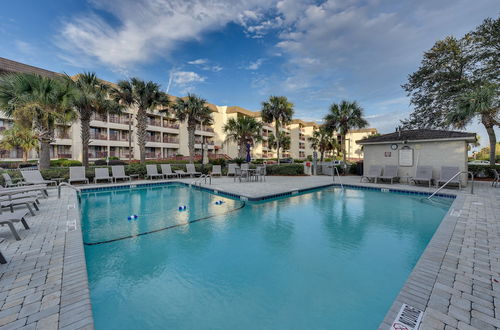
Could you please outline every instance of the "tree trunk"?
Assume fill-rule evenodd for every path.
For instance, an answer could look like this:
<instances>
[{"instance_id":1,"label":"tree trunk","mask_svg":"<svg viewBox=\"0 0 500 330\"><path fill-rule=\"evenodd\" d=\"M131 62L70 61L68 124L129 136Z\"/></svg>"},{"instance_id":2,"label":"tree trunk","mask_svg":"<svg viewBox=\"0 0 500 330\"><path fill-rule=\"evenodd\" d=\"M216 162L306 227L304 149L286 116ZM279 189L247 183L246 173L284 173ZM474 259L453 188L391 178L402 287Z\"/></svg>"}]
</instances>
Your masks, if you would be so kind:
<instances>
[{"instance_id":1,"label":"tree trunk","mask_svg":"<svg viewBox=\"0 0 500 330\"><path fill-rule=\"evenodd\" d=\"M344 165L345 167L346 161L346 145L345 140L346 136L344 133L342 136L342 142L341 140L342 144L341 142L342 153Z\"/></svg>"},{"instance_id":2,"label":"tree trunk","mask_svg":"<svg viewBox=\"0 0 500 330\"><path fill-rule=\"evenodd\" d=\"M188 124L188 142L189 156L189 160L190 164L193 164L194 162L195 146L195 136L196 124Z\"/></svg>"},{"instance_id":3,"label":"tree trunk","mask_svg":"<svg viewBox=\"0 0 500 330\"><path fill-rule=\"evenodd\" d=\"M246 158L246 145L245 141L240 141L239 146L239 148L238 157L244 159Z\"/></svg>"},{"instance_id":4,"label":"tree trunk","mask_svg":"<svg viewBox=\"0 0 500 330\"><path fill-rule=\"evenodd\" d=\"M324 151L321 151L320 154L320 161L323 162L324 158Z\"/></svg>"},{"instance_id":5,"label":"tree trunk","mask_svg":"<svg viewBox=\"0 0 500 330\"><path fill-rule=\"evenodd\" d=\"M147 128L147 114L145 109L141 108L139 108L137 114L136 113L137 125L137 137L138 141L137 142L139 147L140 155L140 163L143 164L145 163L145 155Z\"/></svg>"},{"instance_id":6,"label":"tree trunk","mask_svg":"<svg viewBox=\"0 0 500 330\"><path fill-rule=\"evenodd\" d=\"M28 155L30 150L28 149L23 149L23 161L25 164L28 160Z\"/></svg>"},{"instance_id":7,"label":"tree trunk","mask_svg":"<svg viewBox=\"0 0 500 330\"><path fill-rule=\"evenodd\" d=\"M496 151L496 137L494 129L494 126L488 123L485 123L483 119L483 123L486 129L489 138L490 146L490 152L489 156L490 164L491 166L495 165Z\"/></svg>"},{"instance_id":8,"label":"tree trunk","mask_svg":"<svg viewBox=\"0 0 500 330\"><path fill-rule=\"evenodd\" d=\"M89 162L89 154L90 132L90 121L91 117L89 113L84 115L82 113L81 118L81 128L82 150L82 165L86 167L88 166Z\"/></svg>"},{"instance_id":9,"label":"tree trunk","mask_svg":"<svg viewBox=\"0 0 500 330\"><path fill-rule=\"evenodd\" d=\"M39 165L40 169L46 169L50 168L50 145L51 139L49 138L40 137L39 139L40 147L40 156Z\"/></svg>"},{"instance_id":10,"label":"tree trunk","mask_svg":"<svg viewBox=\"0 0 500 330\"><path fill-rule=\"evenodd\" d=\"M280 129L280 125L279 121L275 120L275 134L277 149L277 163L279 166L280 162L280 153L279 155L280 147L280 138L279 136L280 132L279 127Z\"/></svg>"}]
</instances>

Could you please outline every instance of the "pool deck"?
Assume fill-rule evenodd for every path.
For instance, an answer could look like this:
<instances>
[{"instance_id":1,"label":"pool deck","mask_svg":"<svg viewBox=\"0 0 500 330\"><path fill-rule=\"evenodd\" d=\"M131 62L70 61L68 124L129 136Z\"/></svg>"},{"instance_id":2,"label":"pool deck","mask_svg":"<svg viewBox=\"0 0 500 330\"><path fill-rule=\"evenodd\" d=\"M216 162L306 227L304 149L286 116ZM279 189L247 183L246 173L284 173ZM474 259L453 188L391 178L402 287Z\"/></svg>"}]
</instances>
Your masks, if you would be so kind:
<instances>
[{"instance_id":1,"label":"pool deck","mask_svg":"<svg viewBox=\"0 0 500 330\"><path fill-rule=\"evenodd\" d=\"M500 188L491 188L490 183L476 182L474 195L470 195L470 187L459 191L455 189L444 189L442 193L458 195L379 328L388 330L403 302L425 311L420 329L491 329L500 328ZM8 263L0 266L0 329L93 329L93 323L76 191L64 187L61 199L57 198L57 190L51 190L49 198L41 200L40 211L34 216L27 217L31 230L19 229L21 225L16 225L22 240L16 241L5 226L0 231L0 248ZM219 191L256 199L266 196L323 186L332 183L332 178L323 176L305 177L268 177L266 182L236 182L231 178L214 178L211 185L201 185ZM359 176L341 177L343 184L425 192L431 192L436 188L418 187L403 184L381 184L359 183ZM193 178L178 180L184 183L191 183ZM152 182L143 180L132 182L136 184ZM108 185L87 185L84 187L100 187Z\"/></svg>"}]
</instances>

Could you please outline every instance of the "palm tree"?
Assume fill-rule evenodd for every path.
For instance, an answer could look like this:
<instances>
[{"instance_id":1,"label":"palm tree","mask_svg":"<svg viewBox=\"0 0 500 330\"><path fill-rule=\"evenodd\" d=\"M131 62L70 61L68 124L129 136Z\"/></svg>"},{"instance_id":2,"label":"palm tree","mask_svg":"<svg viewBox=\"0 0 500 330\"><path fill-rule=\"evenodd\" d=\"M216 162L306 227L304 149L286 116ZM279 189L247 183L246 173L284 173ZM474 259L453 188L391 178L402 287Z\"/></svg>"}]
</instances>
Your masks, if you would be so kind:
<instances>
[{"instance_id":1,"label":"palm tree","mask_svg":"<svg viewBox=\"0 0 500 330\"><path fill-rule=\"evenodd\" d=\"M103 114L110 112L119 112L122 108L120 104L108 98L109 86L103 83L94 73L86 72L81 75L80 73L75 81L66 76L67 82L73 86L75 90L73 94L72 104L78 113L81 123L81 130L82 148L83 156L82 160L83 166L88 166L88 151L90 139L90 123L92 115L96 113Z\"/></svg>"},{"instance_id":2,"label":"palm tree","mask_svg":"<svg viewBox=\"0 0 500 330\"><path fill-rule=\"evenodd\" d=\"M40 146L40 169L46 169L50 167L50 144L54 139L54 131L56 123L67 123L73 121L76 116L71 106L72 88L61 79L40 76L36 74L19 73L17 74L11 74L0 77L0 106L7 116L14 119L20 126L29 129L33 129L38 139Z\"/></svg>"},{"instance_id":3,"label":"palm tree","mask_svg":"<svg viewBox=\"0 0 500 330\"><path fill-rule=\"evenodd\" d=\"M10 150L20 147L23 151L23 162L27 162L30 151L38 146L38 141L37 137L32 130L15 125L9 129L2 132L2 139L0 142L0 146L4 149Z\"/></svg>"},{"instance_id":4,"label":"palm tree","mask_svg":"<svg viewBox=\"0 0 500 330\"><path fill-rule=\"evenodd\" d=\"M498 87L491 85L483 85L467 93L458 99L457 106L454 111L449 114L447 118L448 123L457 128L461 129L468 125L475 117L479 117L482 123L485 127L489 138L490 146L490 153L489 155L490 165L495 165L496 149L496 135L494 129L495 126L500 126L499 116L500 112Z\"/></svg>"},{"instance_id":5,"label":"palm tree","mask_svg":"<svg viewBox=\"0 0 500 330\"><path fill-rule=\"evenodd\" d=\"M261 133L263 124L255 119L256 118L245 116L241 116L236 118L229 119L227 123L224 125L223 130L226 135L226 141L233 141L237 143L239 147L238 158L246 158L246 148L247 144L253 145L257 142L262 141L262 137Z\"/></svg>"},{"instance_id":6,"label":"palm tree","mask_svg":"<svg viewBox=\"0 0 500 330\"><path fill-rule=\"evenodd\" d=\"M269 123L275 122L275 132L274 136L279 136L278 133L283 125L286 125L290 123L294 112L293 107L293 103L289 102L285 96L271 96L268 101L262 102L262 108L261 115L264 122ZM276 143L277 157L278 164L279 164L280 156L279 152L281 147L280 144L280 139L277 139Z\"/></svg>"},{"instance_id":7,"label":"palm tree","mask_svg":"<svg viewBox=\"0 0 500 330\"><path fill-rule=\"evenodd\" d=\"M341 146L344 164L346 164L346 144L345 142L347 133L352 129L357 129L366 127L368 123L363 117L363 109L354 101L352 102L344 100L339 104L333 103L329 109L329 113L324 117L325 125L330 132L338 131L341 136Z\"/></svg>"},{"instance_id":8,"label":"palm tree","mask_svg":"<svg viewBox=\"0 0 500 330\"><path fill-rule=\"evenodd\" d=\"M206 100L193 94L188 94L187 98L178 98L173 106L174 115L179 122L187 121L188 138L189 158L190 163L194 163L195 146L195 132L197 124L204 125L210 125L213 123L212 112L210 108L206 104Z\"/></svg>"},{"instance_id":9,"label":"palm tree","mask_svg":"<svg viewBox=\"0 0 500 330\"><path fill-rule=\"evenodd\" d=\"M137 106L137 112L136 116L137 124L137 142L139 146L140 156L140 162L145 164L145 153L147 134L147 129L148 121L147 112L157 110L165 112L170 102L166 93L160 91L160 85L151 81L146 82L138 78L132 78L129 80L122 80L118 82L118 88L111 89L110 94L114 101L127 106Z\"/></svg>"},{"instance_id":10,"label":"palm tree","mask_svg":"<svg viewBox=\"0 0 500 330\"><path fill-rule=\"evenodd\" d=\"M268 142L269 148L273 149L278 150L278 146L279 147L284 150L289 150L291 145L291 140L290 136L289 136L282 131L280 131L278 137L280 138L276 138L275 134L270 134L268 138ZM279 163L279 157L278 159L278 165Z\"/></svg>"},{"instance_id":11,"label":"palm tree","mask_svg":"<svg viewBox=\"0 0 500 330\"><path fill-rule=\"evenodd\" d=\"M323 162L325 152L327 152L335 149L337 143L335 139L332 135L332 133L326 126L321 126L319 129L314 131L312 136L308 137L308 140L314 151L318 150L320 153L320 161Z\"/></svg>"}]
</instances>

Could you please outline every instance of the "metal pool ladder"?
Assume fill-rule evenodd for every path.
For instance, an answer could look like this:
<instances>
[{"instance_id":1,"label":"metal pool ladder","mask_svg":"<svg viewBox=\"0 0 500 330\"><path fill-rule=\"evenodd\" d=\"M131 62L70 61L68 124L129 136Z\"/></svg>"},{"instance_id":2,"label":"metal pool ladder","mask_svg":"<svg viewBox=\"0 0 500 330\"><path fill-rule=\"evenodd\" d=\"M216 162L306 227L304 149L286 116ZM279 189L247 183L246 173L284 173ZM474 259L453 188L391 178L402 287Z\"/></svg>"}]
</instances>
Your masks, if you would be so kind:
<instances>
[{"instance_id":1,"label":"metal pool ladder","mask_svg":"<svg viewBox=\"0 0 500 330\"><path fill-rule=\"evenodd\" d=\"M190 185L194 185L197 186L197 185L201 187L201 182L203 178L205 185L207 183L207 179L209 179L209 183L211 186L211 175L207 174L202 174L198 179L190 183Z\"/></svg>"},{"instance_id":2,"label":"metal pool ladder","mask_svg":"<svg viewBox=\"0 0 500 330\"><path fill-rule=\"evenodd\" d=\"M73 186L66 182L60 182L58 186L58 199L62 198L61 197L61 190L62 186L65 186L75 190L75 191L80 192L82 191L80 189Z\"/></svg>"},{"instance_id":3,"label":"metal pool ladder","mask_svg":"<svg viewBox=\"0 0 500 330\"><path fill-rule=\"evenodd\" d=\"M471 192L469 193L473 194L474 190L474 175L472 172L468 171L460 171L462 172L458 172L454 175L444 184L435 191L428 197L426 198L429 200L436 194L441 190L449 183L454 179L461 174L470 174L471 176Z\"/></svg>"},{"instance_id":4,"label":"metal pool ladder","mask_svg":"<svg viewBox=\"0 0 500 330\"><path fill-rule=\"evenodd\" d=\"M343 191L343 189L344 189L338 169L336 166L332 166L332 177L334 182L335 180L335 172L337 176L341 187Z\"/></svg>"}]
</instances>

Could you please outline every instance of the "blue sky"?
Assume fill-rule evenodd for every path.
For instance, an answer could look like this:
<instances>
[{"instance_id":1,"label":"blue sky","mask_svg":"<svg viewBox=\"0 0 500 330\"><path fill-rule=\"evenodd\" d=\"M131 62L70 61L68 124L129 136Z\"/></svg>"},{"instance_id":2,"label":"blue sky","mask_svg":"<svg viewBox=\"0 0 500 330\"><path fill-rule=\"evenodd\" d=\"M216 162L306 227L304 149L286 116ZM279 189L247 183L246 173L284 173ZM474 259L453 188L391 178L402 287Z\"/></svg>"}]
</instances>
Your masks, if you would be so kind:
<instances>
[{"instance_id":1,"label":"blue sky","mask_svg":"<svg viewBox=\"0 0 500 330\"><path fill-rule=\"evenodd\" d=\"M176 96L193 92L218 105L237 105L254 110L260 110L260 103L270 95L285 95L295 104L296 116L308 120L321 120L331 103L344 99L357 100L364 108L370 125L384 132L391 132L412 109L400 85L418 67L423 52L431 47L435 41L449 35L461 36L478 25L487 17L496 17L500 11L499 0L425 0L415 1L393 0L342 0L338 1L260 0L152 0L78 1L74 0L30 1L17 0L0 2L0 56L56 71L74 74L83 71L95 71L101 78L111 81L136 76L161 83L163 89ZM478 124L468 128L482 135L482 143L486 145L486 135Z\"/></svg>"}]
</instances>

